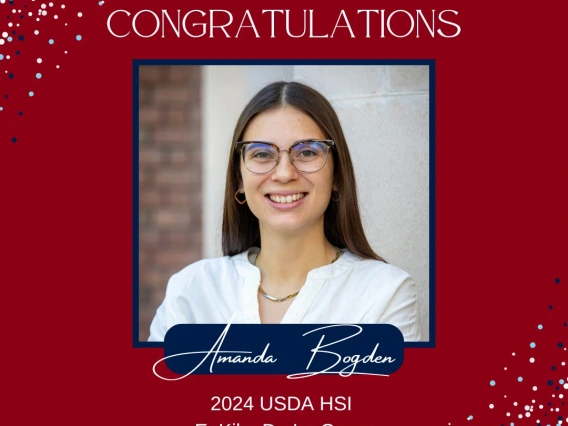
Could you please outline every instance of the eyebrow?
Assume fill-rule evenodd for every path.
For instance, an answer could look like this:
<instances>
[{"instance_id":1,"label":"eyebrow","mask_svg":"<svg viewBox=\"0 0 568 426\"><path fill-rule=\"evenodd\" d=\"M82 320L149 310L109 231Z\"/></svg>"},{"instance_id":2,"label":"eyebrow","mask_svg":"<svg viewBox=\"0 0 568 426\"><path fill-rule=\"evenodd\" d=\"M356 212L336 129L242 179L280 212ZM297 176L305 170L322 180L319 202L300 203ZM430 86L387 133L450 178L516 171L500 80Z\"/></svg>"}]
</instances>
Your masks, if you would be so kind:
<instances>
[{"instance_id":1,"label":"eyebrow","mask_svg":"<svg viewBox=\"0 0 568 426\"><path fill-rule=\"evenodd\" d=\"M333 140L326 138L307 138L309 139L304 139L298 140L294 142L289 145L288 149L293 146L301 143L312 142L333 142ZM280 149L276 143L271 141L254 139L252 140L242 140L237 142L236 145L238 147L246 143L263 143L272 145L276 146ZM335 145L335 143L332 144Z\"/></svg>"}]
</instances>

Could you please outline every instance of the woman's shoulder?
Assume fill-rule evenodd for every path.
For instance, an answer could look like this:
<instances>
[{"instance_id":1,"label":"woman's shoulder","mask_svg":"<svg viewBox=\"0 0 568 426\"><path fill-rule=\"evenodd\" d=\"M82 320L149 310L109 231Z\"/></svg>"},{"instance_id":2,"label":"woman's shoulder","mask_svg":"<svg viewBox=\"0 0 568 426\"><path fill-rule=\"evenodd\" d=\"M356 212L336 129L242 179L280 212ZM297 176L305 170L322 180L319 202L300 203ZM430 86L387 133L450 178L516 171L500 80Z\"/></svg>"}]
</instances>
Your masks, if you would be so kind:
<instances>
[{"instance_id":1,"label":"woman's shoulder","mask_svg":"<svg viewBox=\"0 0 568 426\"><path fill-rule=\"evenodd\" d=\"M170 285L175 286L186 285L193 281L198 280L202 282L223 282L235 272L234 262L237 257L242 255L242 254L235 256L226 256L202 259L186 266L170 277Z\"/></svg>"},{"instance_id":2,"label":"woman's shoulder","mask_svg":"<svg viewBox=\"0 0 568 426\"><path fill-rule=\"evenodd\" d=\"M380 260L372 259L366 259L356 256L356 260L353 264L353 269L356 274L374 276L399 282L402 282L408 279L412 279L409 273L397 266Z\"/></svg>"}]
</instances>

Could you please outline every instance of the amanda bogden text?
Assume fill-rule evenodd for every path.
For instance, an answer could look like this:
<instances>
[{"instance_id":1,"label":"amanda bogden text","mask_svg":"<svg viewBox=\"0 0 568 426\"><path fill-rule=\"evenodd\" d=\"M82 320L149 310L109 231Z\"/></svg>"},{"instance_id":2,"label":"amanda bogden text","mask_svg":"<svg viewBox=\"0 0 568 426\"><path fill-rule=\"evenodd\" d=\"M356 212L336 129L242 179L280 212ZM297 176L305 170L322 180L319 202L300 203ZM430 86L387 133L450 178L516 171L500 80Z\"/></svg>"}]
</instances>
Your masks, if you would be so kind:
<instances>
[{"instance_id":1,"label":"amanda bogden text","mask_svg":"<svg viewBox=\"0 0 568 426\"><path fill-rule=\"evenodd\" d=\"M320 11L312 9L295 10L281 9L246 10L237 12L221 9L195 10L151 10L146 9L137 11L125 10L115 10L107 17L107 28L111 35L117 38L133 37L148 38L255 38L311 38L315 39L330 38L378 38L455 38L462 32L458 22L458 11L449 9L443 10L403 10L363 9L347 12L343 10L332 11L328 9Z\"/></svg>"}]
</instances>

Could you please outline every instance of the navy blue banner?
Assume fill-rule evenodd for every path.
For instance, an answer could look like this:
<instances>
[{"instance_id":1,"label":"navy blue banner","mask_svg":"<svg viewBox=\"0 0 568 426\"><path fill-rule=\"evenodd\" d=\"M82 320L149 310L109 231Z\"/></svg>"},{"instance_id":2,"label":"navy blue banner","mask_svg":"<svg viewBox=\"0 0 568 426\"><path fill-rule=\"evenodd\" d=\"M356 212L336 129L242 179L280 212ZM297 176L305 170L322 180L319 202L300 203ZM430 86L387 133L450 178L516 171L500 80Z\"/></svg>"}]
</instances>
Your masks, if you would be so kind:
<instances>
[{"instance_id":1,"label":"navy blue banner","mask_svg":"<svg viewBox=\"0 0 568 426\"><path fill-rule=\"evenodd\" d=\"M181 324L169 329L164 339L164 361L169 369L178 374L285 374L292 378L302 378L320 374L336 374L347 376L354 374L379 375L389 375L399 369L402 364L404 356L404 341L401 332L394 326L386 324L370 325L343 324L339 325L314 324L310 325L255 325L227 324L191 325Z\"/></svg>"}]
</instances>

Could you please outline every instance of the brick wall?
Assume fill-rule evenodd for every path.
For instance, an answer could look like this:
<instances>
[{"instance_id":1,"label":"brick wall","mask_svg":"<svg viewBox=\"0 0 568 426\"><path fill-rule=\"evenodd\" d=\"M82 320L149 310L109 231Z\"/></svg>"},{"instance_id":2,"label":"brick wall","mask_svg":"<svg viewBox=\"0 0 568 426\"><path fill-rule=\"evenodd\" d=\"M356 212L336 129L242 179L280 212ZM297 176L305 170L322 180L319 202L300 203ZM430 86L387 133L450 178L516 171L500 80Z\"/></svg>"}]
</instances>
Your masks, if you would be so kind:
<instances>
[{"instance_id":1,"label":"brick wall","mask_svg":"<svg viewBox=\"0 0 568 426\"><path fill-rule=\"evenodd\" d=\"M140 66L140 79L139 200L139 340L146 341L149 334L149 326L157 308L163 299L167 282L172 274L202 257L202 230L201 209L202 201L201 150L201 87L201 69L197 66Z\"/></svg>"}]
</instances>

